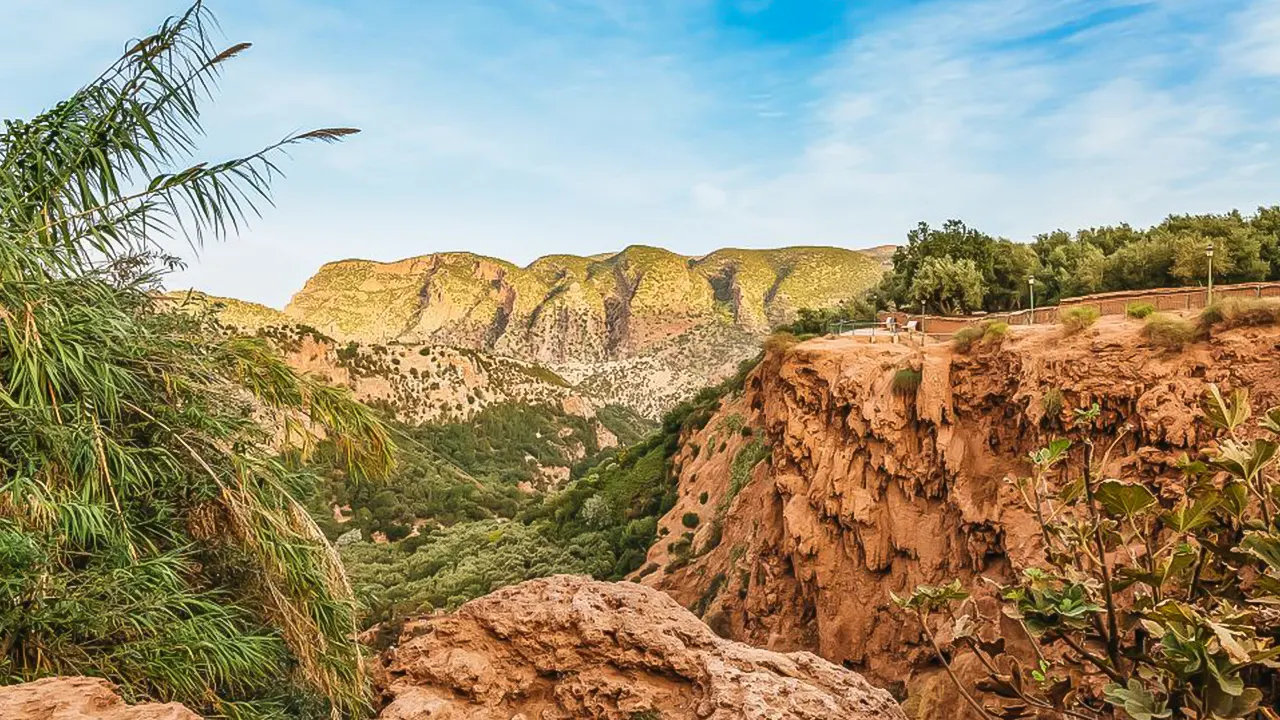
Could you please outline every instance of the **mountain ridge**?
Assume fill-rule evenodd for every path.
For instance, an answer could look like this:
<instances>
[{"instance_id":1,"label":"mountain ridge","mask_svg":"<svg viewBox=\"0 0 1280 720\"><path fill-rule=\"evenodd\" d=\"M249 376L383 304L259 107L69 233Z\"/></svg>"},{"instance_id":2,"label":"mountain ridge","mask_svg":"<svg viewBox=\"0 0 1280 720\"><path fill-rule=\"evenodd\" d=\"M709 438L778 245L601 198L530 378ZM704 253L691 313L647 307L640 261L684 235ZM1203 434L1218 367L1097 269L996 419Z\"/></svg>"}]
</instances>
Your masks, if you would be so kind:
<instances>
[{"instance_id":1,"label":"mountain ridge","mask_svg":"<svg viewBox=\"0 0 1280 720\"><path fill-rule=\"evenodd\" d=\"M878 280L885 268L879 256L830 246L798 246L769 249L724 248L699 256L687 256L654 246L632 245L616 252L589 256L550 253L523 265L466 251L430 253L387 262L352 258L323 264L280 312L236 300L227 303L232 325L294 324L309 327L338 341L375 345L446 345L544 365L609 402L624 405L653 419L685 397L732 374L740 361L756 353L764 336L774 327L792 321L800 308L826 308L857 297Z\"/></svg>"}]
</instances>

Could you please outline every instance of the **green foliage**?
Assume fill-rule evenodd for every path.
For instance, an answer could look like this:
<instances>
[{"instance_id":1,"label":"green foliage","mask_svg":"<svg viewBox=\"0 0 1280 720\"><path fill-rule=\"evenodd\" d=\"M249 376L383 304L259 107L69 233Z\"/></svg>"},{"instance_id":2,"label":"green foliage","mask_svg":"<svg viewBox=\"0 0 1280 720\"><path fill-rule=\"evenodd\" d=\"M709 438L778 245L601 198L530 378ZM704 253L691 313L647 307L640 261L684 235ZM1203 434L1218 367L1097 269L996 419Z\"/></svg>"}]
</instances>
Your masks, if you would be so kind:
<instances>
[{"instance_id":1,"label":"green foliage","mask_svg":"<svg viewBox=\"0 0 1280 720\"><path fill-rule=\"evenodd\" d=\"M1065 332L1069 335L1078 333L1092 326L1100 316L1100 310L1094 305L1078 305L1061 310L1059 314L1059 320Z\"/></svg>"},{"instance_id":2,"label":"green foliage","mask_svg":"<svg viewBox=\"0 0 1280 720\"><path fill-rule=\"evenodd\" d=\"M1227 395L1212 385L1204 401L1204 418L1218 438L1199 461L1184 457L1177 476L1152 483L1097 477L1122 437L1110 438L1101 464L1096 463L1094 439L1086 432L1100 413L1096 407L1080 414L1079 442L1058 441L1032 455L1032 476L1011 481L1023 502L1038 522L1044 555L1018 579L998 591L1003 613L1033 642L1019 649L987 631L999 624L998 616L985 616L958 581L942 587L921 586L911 595L894 601L915 615L970 708L988 720L1031 717L1043 713L1080 718L1098 717L1101 703L1111 705L1133 720L1248 717L1280 700L1276 693L1280 652L1274 627L1274 608L1280 601L1280 484L1273 478L1280 442L1280 407L1268 411L1252 428L1248 394L1240 388ZM969 689L953 671L948 658L961 651L977 655L988 676ZM940 644L940 622L949 626L949 649ZM1003 700L999 707L984 706L978 695Z\"/></svg>"},{"instance_id":3,"label":"green foliage","mask_svg":"<svg viewBox=\"0 0 1280 720\"><path fill-rule=\"evenodd\" d=\"M1199 315L1198 322L1200 331L1206 334L1212 329L1226 330L1238 327L1275 325L1280 322L1280 302L1268 299L1228 297L1217 300L1203 309Z\"/></svg>"},{"instance_id":4,"label":"green foliage","mask_svg":"<svg viewBox=\"0 0 1280 720\"><path fill-rule=\"evenodd\" d=\"M878 295L882 303L895 305L903 309L917 309L923 300L931 313L946 310L1010 309L1020 306L1020 298L1025 295L1026 278L1037 270L1036 256L1032 248L989 236L956 220L950 220L938 229L922 223L908 233L907 244L899 247L893 257L893 268L882 280Z\"/></svg>"},{"instance_id":5,"label":"green foliage","mask_svg":"<svg viewBox=\"0 0 1280 720\"><path fill-rule=\"evenodd\" d=\"M389 467L391 444L381 423L346 393L292 372L259 338L228 337L209 311L189 311L159 294L160 282L178 262L153 251L173 239L197 244L233 233L267 194L282 147L309 140L334 141L354 131L339 129L302 133L252 155L223 162L194 163L201 111L221 67L248 46L214 47L209 13L199 4L130 47L112 67L52 110L30 120L6 122L0 136L0 480L0 683L60 674L102 676L122 685L130 696L179 701L211 717L358 716L367 712L364 672L353 636L354 606L341 565L296 500L312 483L306 465L316 452L365 481Z\"/></svg>"},{"instance_id":6,"label":"green foliage","mask_svg":"<svg viewBox=\"0 0 1280 720\"><path fill-rule=\"evenodd\" d=\"M798 310L796 319L788 325L781 326L776 330L788 332L795 335L821 335L832 331L832 326L838 322L871 322L876 320L876 308L870 295L865 294L856 298L843 301L833 307L817 308L802 308Z\"/></svg>"},{"instance_id":7,"label":"green foliage","mask_svg":"<svg viewBox=\"0 0 1280 720\"><path fill-rule=\"evenodd\" d=\"M722 514L730 506L737 495L750 481L751 470L771 454L771 448L759 438L754 439L739 449L730 465L730 483L725 495L718 506L718 514Z\"/></svg>"},{"instance_id":8,"label":"green foliage","mask_svg":"<svg viewBox=\"0 0 1280 720\"><path fill-rule=\"evenodd\" d=\"M1001 343L1008 333L1008 326L1006 322L988 320L977 324L964 327L954 333L952 337L953 348L960 353L967 354L977 347L996 347Z\"/></svg>"},{"instance_id":9,"label":"green foliage","mask_svg":"<svg viewBox=\"0 0 1280 720\"><path fill-rule=\"evenodd\" d=\"M514 485L522 481L533 482L539 477L538 466L562 466L574 464L568 459L575 447L584 449L587 457L593 461L601 451L593 423L586 419L563 412L558 406L505 402L487 406L466 422L449 422L423 426L409 431L417 441L473 476L495 478L506 484ZM625 434L633 435L636 431L628 429Z\"/></svg>"},{"instance_id":10,"label":"green foliage","mask_svg":"<svg viewBox=\"0 0 1280 720\"><path fill-rule=\"evenodd\" d=\"M1126 305L1125 312L1127 317L1135 319L1144 319L1153 314L1157 310L1153 304L1145 302L1134 302Z\"/></svg>"},{"instance_id":11,"label":"green foliage","mask_svg":"<svg viewBox=\"0 0 1280 720\"><path fill-rule=\"evenodd\" d=\"M968 354L977 343L982 339L985 330L979 325L970 325L957 330L952 337L953 348L958 352Z\"/></svg>"},{"instance_id":12,"label":"green foliage","mask_svg":"<svg viewBox=\"0 0 1280 720\"><path fill-rule=\"evenodd\" d=\"M899 397L908 398L913 398L917 392L922 381L922 373L918 370L907 368L903 368L895 372L892 378L891 385L893 394Z\"/></svg>"},{"instance_id":13,"label":"green foliage","mask_svg":"<svg viewBox=\"0 0 1280 720\"><path fill-rule=\"evenodd\" d=\"M986 290L982 273L974 261L967 258L944 257L924 257L913 279L908 291L909 307L922 307L929 311L949 315L964 314L981 309Z\"/></svg>"},{"instance_id":14,"label":"green foliage","mask_svg":"<svg viewBox=\"0 0 1280 720\"><path fill-rule=\"evenodd\" d=\"M418 542L389 544L357 543L342 548L342 558L350 570L352 581L369 610L364 620L365 625L436 609L452 609L466 601L513 583L559 573L572 573L608 576L616 560L596 534L586 533L566 543L552 537L545 525L531 525L509 520L488 520L462 524L430 533Z\"/></svg>"},{"instance_id":15,"label":"green foliage","mask_svg":"<svg viewBox=\"0 0 1280 720\"><path fill-rule=\"evenodd\" d=\"M1046 417L1053 419L1059 418L1064 408L1065 401L1062 391L1058 388L1050 388L1042 394L1041 402Z\"/></svg>"},{"instance_id":16,"label":"green foliage","mask_svg":"<svg viewBox=\"0 0 1280 720\"><path fill-rule=\"evenodd\" d=\"M1148 342L1157 347L1172 351L1179 351L1198 338L1199 332L1195 324L1173 315L1162 313L1156 313L1147 317L1141 332L1142 337Z\"/></svg>"},{"instance_id":17,"label":"green foliage","mask_svg":"<svg viewBox=\"0 0 1280 720\"><path fill-rule=\"evenodd\" d=\"M1208 271L1204 248L1211 243L1215 246L1214 273L1216 281L1228 283L1280 278L1280 207L1260 208L1250 217L1235 211L1220 215L1175 215L1144 231L1123 225L1082 229L1074 234L1060 230L1038 236L1030 246L995 238L953 219L938 229L923 223L908 233L907 244L899 247L893 256L893 269L884 276L874 298L877 306L916 310L923 298L931 311L962 308L1001 311L1024 308L1029 298L1027 278L1036 278L1037 305L1053 304L1064 298L1100 292L1204 284ZM938 290L944 283L933 277L921 282L919 276L931 259L935 261L925 275L958 278L960 261L971 262L981 279L979 303L972 302L979 289L966 263L963 283L952 280L950 290Z\"/></svg>"},{"instance_id":18,"label":"green foliage","mask_svg":"<svg viewBox=\"0 0 1280 720\"><path fill-rule=\"evenodd\" d=\"M693 529L697 528L700 523L700 519L697 513L691 512L686 512L682 518L682 523L686 528Z\"/></svg>"}]
</instances>

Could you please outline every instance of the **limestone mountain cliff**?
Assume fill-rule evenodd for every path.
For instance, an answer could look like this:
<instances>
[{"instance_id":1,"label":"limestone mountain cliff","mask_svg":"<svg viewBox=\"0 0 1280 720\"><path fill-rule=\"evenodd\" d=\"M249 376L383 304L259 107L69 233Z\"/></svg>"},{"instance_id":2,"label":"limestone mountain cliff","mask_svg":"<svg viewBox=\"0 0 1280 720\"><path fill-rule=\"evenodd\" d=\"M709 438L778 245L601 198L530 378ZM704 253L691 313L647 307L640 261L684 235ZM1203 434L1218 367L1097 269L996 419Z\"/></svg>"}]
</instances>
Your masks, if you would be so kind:
<instances>
[{"instance_id":1,"label":"limestone mountain cliff","mask_svg":"<svg viewBox=\"0 0 1280 720\"><path fill-rule=\"evenodd\" d=\"M284 311L288 318L342 341L445 345L474 349L546 365L586 390L654 417L682 397L731 373L739 360L752 354L769 327L792 319L799 308L830 306L856 296L877 280L883 269L878 260L859 252L834 248L801 247L772 250L721 250L695 259L655 248L634 245L616 254L588 257L551 254L523 268L501 260L465 253L439 253L387 263L351 259L324 265L292 299Z\"/></svg>"},{"instance_id":2,"label":"limestone mountain cliff","mask_svg":"<svg viewBox=\"0 0 1280 720\"><path fill-rule=\"evenodd\" d=\"M948 343L917 347L829 338L771 349L740 395L727 398L704 426L686 435L675 459L679 501L660 522L660 537L636 579L670 593L725 637L777 650L809 650L896 690L918 717L955 717L961 704L941 675L915 624L891 603L890 593L907 595L917 585L959 578L972 588L978 575L1004 582L1038 555L1038 528L1006 479L1029 474L1028 453L1070 432L1072 411L1098 402L1103 412L1089 432L1098 438L1113 438L1130 425L1104 474L1144 481L1172 499L1181 489L1177 459L1210 439L1197 419L1207 383L1248 388L1259 409L1280 404L1280 327L1225 330L1176 354L1144 344L1138 321L1110 317L1078 335L1066 336L1060 327L1011 328L1002 344L959 355ZM908 368L921 372L919 389L894 392L894 374Z\"/></svg>"}]
</instances>

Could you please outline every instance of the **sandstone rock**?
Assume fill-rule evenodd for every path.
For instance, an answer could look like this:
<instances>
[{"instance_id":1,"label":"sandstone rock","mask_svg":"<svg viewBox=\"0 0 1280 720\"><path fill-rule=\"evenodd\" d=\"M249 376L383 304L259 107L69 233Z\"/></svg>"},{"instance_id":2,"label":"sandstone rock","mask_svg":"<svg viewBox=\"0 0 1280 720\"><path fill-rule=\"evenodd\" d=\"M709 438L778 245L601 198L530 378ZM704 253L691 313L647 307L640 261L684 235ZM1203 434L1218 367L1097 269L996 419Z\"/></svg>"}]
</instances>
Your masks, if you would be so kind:
<instances>
[{"instance_id":1,"label":"sandstone rock","mask_svg":"<svg viewBox=\"0 0 1280 720\"><path fill-rule=\"evenodd\" d=\"M198 716L178 703L126 705L108 681L100 678L78 677L54 677L18 685L0 687L0 717L4 720L201 720Z\"/></svg>"},{"instance_id":2,"label":"sandstone rock","mask_svg":"<svg viewBox=\"0 0 1280 720\"><path fill-rule=\"evenodd\" d=\"M774 650L806 649L906 695L928 717L962 714L914 620L894 607L889 593L906 594L917 585L959 579L981 591L979 575L1003 582L1040 556L1038 527L1005 479L1030 473L1028 454L1064 434L1073 410L1100 403L1097 438L1113 438L1126 423L1131 426L1104 473L1146 482L1171 497L1182 490L1175 461L1207 440L1199 406L1208 383L1250 389L1255 411L1280 404L1280 328L1224 331L1177 354L1146 346L1139 321L1107 317L1085 332L1067 338L1058 327L1011 327L1003 343L958 355L947 342L917 347L825 337L771 352L737 397L727 398L705 427L686 436L674 460L679 485L676 504L660 522L660 537L635 580L670 593L727 637ZM680 562L667 548L685 533L681 518L690 511L700 515L690 562ZM895 396L890 386L896 369L921 368L922 381L914 398ZM769 459L744 470L738 458L753 458L748 447L762 438L770 447ZM1051 390L1061 394L1063 407L1056 417L1046 417L1043 398Z\"/></svg>"},{"instance_id":3,"label":"sandstone rock","mask_svg":"<svg viewBox=\"0 0 1280 720\"><path fill-rule=\"evenodd\" d=\"M576 576L558 576L509 587L468 603L454 613L407 623L398 646L383 654L374 675L386 701L381 720L493 720L646 719L681 720L816 720L829 718L898 720L904 716L892 697L855 674L806 652L779 654L724 640L665 594L635 584L598 582Z\"/></svg>"}]
</instances>

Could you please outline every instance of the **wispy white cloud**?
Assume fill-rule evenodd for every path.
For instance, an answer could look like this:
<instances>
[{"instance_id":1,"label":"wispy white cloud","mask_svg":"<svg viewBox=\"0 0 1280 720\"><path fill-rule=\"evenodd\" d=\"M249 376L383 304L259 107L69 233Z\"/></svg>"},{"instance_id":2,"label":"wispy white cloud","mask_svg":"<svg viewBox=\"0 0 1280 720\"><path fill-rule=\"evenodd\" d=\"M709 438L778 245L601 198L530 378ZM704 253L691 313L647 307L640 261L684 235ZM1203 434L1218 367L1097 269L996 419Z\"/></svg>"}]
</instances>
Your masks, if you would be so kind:
<instances>
[{"instance_id":1,"label":"wispy white cloud","mask_svg":"<svg viewBox=\"0 0 1280 720\"><path fill-rule=\"evenodd\" d=\"M1056 227L1124 221L1148 223L1174 211L1215 211L1274 202L1280 151L1274 140L1280 112L1280 0L955 0L855 5L838 43L758 42L715 25L725 0L561 0L369 3L229 0L216 5L229 38L255 41L254 52L231 67L210 120L211 154L248 149L292 130L326 124L358 125L366 132L344 146L299 149L279 190L278 207L241 239L210 249L180 280L219 292L281 304L321 262L351 255L387 259L446 249L466 249L526 261L549 252L594 253L641 241L695 254L720 246L827 243L858 247L897 241L917 221L956 217L1018 239ZM171 2L72 0L75 43L46 59L54 80L74 84L103 56L174 8ZM0 80L35 77L23 39L51 20L44 2L2 0L21 8L0 30ZM0 116L24 114L49 91L27 84L17 105L0 99Z\"/></svg>"}]
</instances>

